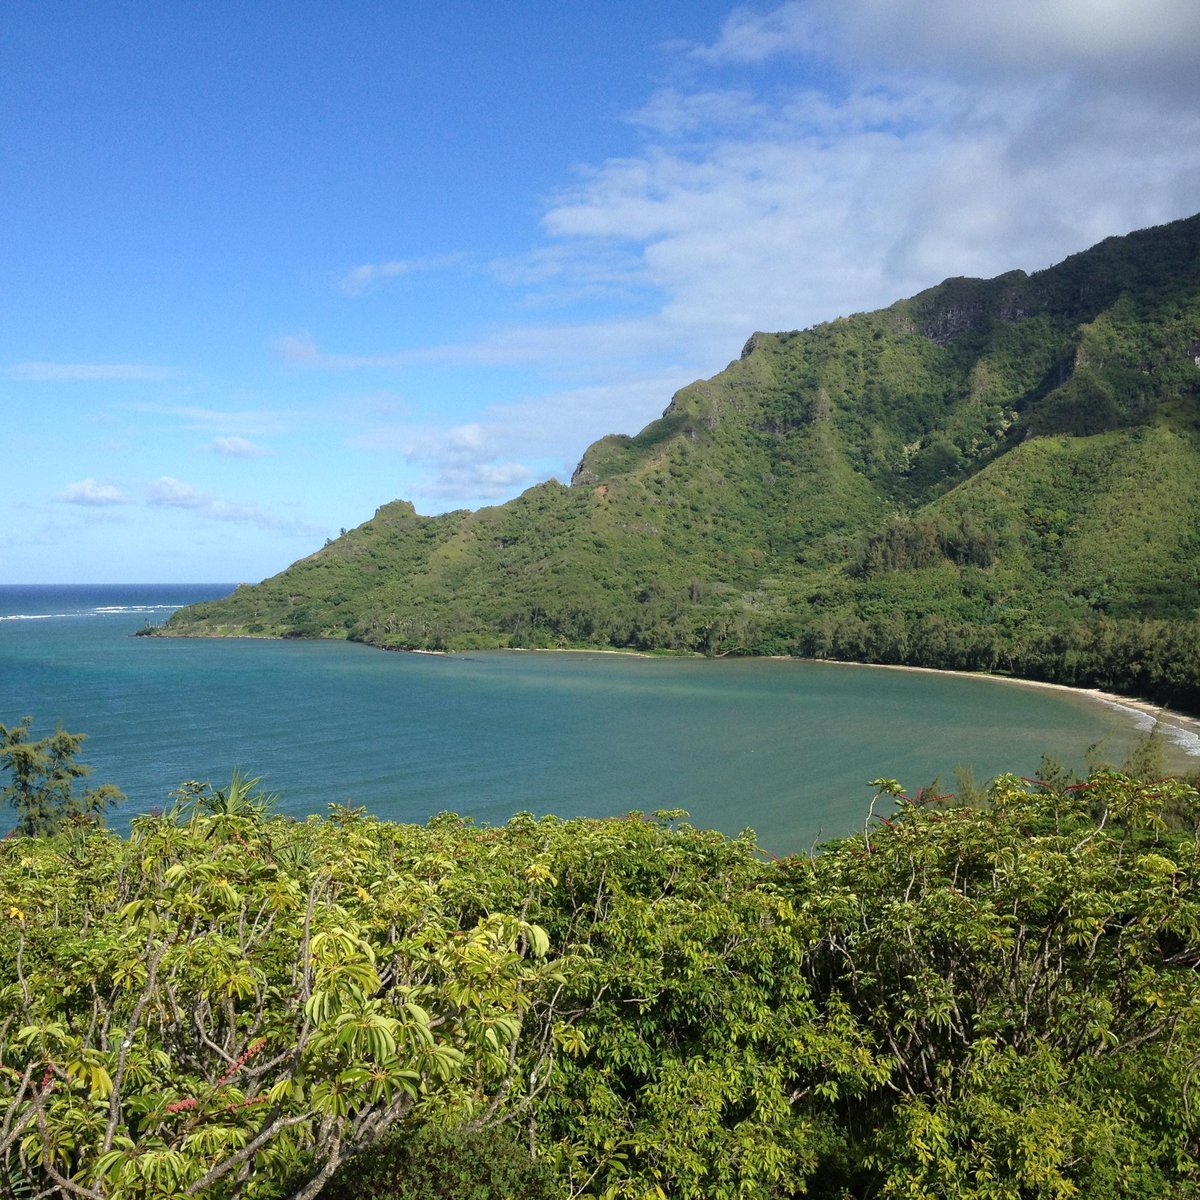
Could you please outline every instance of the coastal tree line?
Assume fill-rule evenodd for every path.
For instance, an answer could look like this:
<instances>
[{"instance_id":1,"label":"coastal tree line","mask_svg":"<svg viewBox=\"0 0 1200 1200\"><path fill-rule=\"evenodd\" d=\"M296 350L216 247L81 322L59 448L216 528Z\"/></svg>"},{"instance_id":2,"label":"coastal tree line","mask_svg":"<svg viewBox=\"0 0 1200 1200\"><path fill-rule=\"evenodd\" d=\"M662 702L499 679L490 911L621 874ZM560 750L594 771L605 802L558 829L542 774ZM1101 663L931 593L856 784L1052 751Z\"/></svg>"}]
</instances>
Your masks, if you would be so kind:
<instances>
[{"instance_id":1,"label":"coastal tree line","mask_svg":"<svg viewBox=\"0 0 1200 1200\"><path fill-rule=\"evenodd\" d=\"M537 605L513 611L500 621L499 636L479 635L478 646L539 647L586 647L601 644L649 652L669 651L713 655L776 655L995 673L1077 687L1089 687L1141 698L1200 715L1200 622L1099 616L1048 627L1026 610L1011 612L991 624L960 620L936 612L914 615L882 606L815 617L798 629L771 617L691 604L684 598L647 592L635 613L623 612L602 602L593 606L576 604L564 609ZM436 620L410 618L389 623L387 638L393 647L444 650L450 645L449 630Z\"/></svg>"}]
</instances>

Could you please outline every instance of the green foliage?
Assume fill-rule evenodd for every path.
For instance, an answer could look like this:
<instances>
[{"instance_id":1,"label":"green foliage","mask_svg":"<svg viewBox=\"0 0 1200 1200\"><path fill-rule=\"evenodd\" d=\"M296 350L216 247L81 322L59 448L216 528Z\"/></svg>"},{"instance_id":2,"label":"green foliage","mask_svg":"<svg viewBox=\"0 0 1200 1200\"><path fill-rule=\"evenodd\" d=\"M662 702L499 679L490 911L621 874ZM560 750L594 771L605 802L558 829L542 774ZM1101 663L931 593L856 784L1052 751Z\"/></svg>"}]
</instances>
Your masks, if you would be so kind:
<instances>
[{"instance_id":1,"label":"green foliage","mask_svg":"<svg viewBox=\"0 0 1200 1200\"><path fill-rule=\"evenodd\" d=\"M800 653L928 666L1014 671L1064 682L1108 674L1115 689L1200 709L1200 656L1177 656L1170 671L1139 669L1146 623L1163 623L1173 641L1190 641L1200 618L1200 342L1200 274L1195 249L1200 217L1106 242L1032 277L1016 271L992 280L953 279L880 312L856 315L799 332L753 335L740 358L715 378L682 388L660 419L635 436L611 435L587 450L568 488L551 480L498 507L426 518L399 501L271 580L173 615L166 633L346 637L394 649L601 646L712 654ZM1140 650L1111 659L1080 647L1082 629L1099 619L1120 622L1115 638Z\"/></svg>"},{"instance_id":2,"label":"green foliage","mask_svg":"<svg viewBox=\"0 0 1200 1200\"><path fill-rule=\"evenodd\" d=\"M557 1072L537 1110L539 1132L555 1141L557 1157L573 1191L614 1197L784 1195L812 1168L816 1153L813 1128L794 1111L796 1089L823 1088L853 1092L880 1080L887 1068L838 1013L821 1012L801 969L807 945L794 907L779 889L776 868L761 861L749 839L731 840L685 828L672 829L664 818L600 822L537 830L549 889L540 899L539 921L573 959L561 1005L576 1016L559 1037Z\"/></svg>"},{"instance_id":3,"label":"green foliage","mask_svg":"<svg viewBox=\"0 0 1200 1200\"><path fill-rule=\"evenodd\" d=\"M460 924L444 901L437 866L412 859L403 832L353 820L297 823L264 818L236 783L222 795L208 796L191 784L170 813L136 819L128 842L94 830L83 841L8 841L0 849L0 979L0 1092L7 1117L0 1133L2 1159L61 1193L80 1186L96 1197L151 1197L195 1191L214 1198L281 1195L284 1178L309 1178L294 1195L310 1197L344 1157L369 1146L398 1122L428 1118L446 1110L469 1118L501 1104L515 1068L509 1053L529 1007L557 978L542 933L518 916L494 910Z\"/></svg>"},{"instance_id":4,"label":"green foliage","mask_svg":"<svg viewBox=\"0 0 1200 1200\"><path fill-rule=\"evenodd\" d=\"M28 1175L17 1165L12 1165L5 1169L0 1169L0 1196L5 1200L30 1200L34 1193L33 1186Z\"/></svg>"},{"instance_id":5,"label":"green foliage","mask_svg":"<svg viewBox=\"0 0 1200 1200\"><path fill-rule=\"evenodd\" d=\"M557 1200L563 1194L549 1161L532 1159L528 1150L518 1144L509 1130L447 1130L426 1126L408 1137L388 1139L345 1166L321 1191L322 1200L500 1200Z\"/></svg>"},{"instance_id":6,"label":"green foliage","mask_svg":"<svg viewBox=\"0 0 1200 1200\"><path fill-rule=\"evenodd\" d=\"M103 1200L193 1194L215 1197L338 1196L769 1197L1177 1198L1196 1194L1200 1131L1191 1100L1200 1044L1200 796L1181 783L1100 772L1077 784L1048 768L1043 782L1003 777L983 791L964 777L969 807L882 779L864 833L784 861L765 861L749 835L734 839L690 828L679 812L605 820L515 819L493 830L444 813L424 827L390 825L336 806L327 820L287 821L187 785L170 813L137 819L127 841L105 834L0 842L0 1163L12 1186Z\"/></svg>"},{"instance_id":7,"label":"green foliage","mask_svg":"<svg viewBox=\"0 0 1200 1200\"><path fill-rule=\"evenodd\" d=\"M1180 1196L1193 1176L1197 1131L1186 1102L1192 1050L1175 1057L1174 1038L1189 1042L1199 1033L1197 839L1167 834L1165 816L1190 791L1175 782L1141 783L1101 772L1082 784L1056 789L1007 777L994 782L986 812L946 809L901 799L898 812L865 838L841 843L793 873L797 894L821 915L821 932L807 969L848 1006L856 1022L889 1059L888 1091L844 1108L848 1127L866 1143L858 1166L881 1196Z\"/></svg>"},{"instance_id":8,"label":"green foliage","mask_svg":"<svg viewBox=\"0 0 1200 1200\"><path fill-rule=\"evenodd\" d=\"M53 734L38 740L31 740L32 719L26 716L15 726L0 725L0 767L8 773L10 781L0 792L0 802L10 804L17 812L15 833L32 838L52 834L71 824L102 824L104 810L124 799L124 794L111 784L79 790L77 786L92 770L76 758L87 735L67 733L60 725Z\"/></svg>"}]
</instances>

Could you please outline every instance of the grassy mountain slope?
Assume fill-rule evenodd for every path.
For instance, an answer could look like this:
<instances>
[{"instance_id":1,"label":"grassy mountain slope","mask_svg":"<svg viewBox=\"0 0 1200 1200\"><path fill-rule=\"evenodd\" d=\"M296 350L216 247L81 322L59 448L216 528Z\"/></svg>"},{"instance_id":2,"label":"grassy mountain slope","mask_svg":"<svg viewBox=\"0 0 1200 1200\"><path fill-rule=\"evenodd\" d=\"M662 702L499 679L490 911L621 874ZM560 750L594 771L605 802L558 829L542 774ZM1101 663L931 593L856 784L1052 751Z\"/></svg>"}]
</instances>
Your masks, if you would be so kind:
<instances>
[{"instance_id":1,"label":"grassy mountain slope","mask_svg":"<svg viewBox=\"0 0 1200 1200\"><path fill-rule=\"evenodd\" d=\"M1160 658L1193 645L1200 600L1200 216L1102 243L1041 273L1012 272L991 280L953 279L879 312L850 316L805 331L752 335L740 358L714 378L682 388L661 417L635 436L611 435L588 447L568 487L550 480L502 506L427 518L397 500L367 522L270 580L174 615L168 633L351 637L387 647L459 648L506 645L604 645L717 652L792 652L1013 670L1076 682L1113 680L1184 703L1200 703L1184 683L1147 683L1148 646Z\"/></svg>"}]
</instances>

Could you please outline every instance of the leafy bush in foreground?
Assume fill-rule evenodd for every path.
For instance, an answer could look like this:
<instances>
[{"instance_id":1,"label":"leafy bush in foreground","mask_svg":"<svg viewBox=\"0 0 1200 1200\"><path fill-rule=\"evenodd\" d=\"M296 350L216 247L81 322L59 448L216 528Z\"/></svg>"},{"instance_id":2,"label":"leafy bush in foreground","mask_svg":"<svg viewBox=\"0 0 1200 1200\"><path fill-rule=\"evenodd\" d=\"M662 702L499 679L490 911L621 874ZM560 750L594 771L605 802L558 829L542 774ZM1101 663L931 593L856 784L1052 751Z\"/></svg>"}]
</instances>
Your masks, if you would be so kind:
<instances>
[{"instance_id":1,"label":"leafy bush in foreground","mask_svg":"<svg viewBox=\"0 0 1200 1200\"><path fill-rule=\"evenodd\" d=\"M396 1197L486 1194L633 1197L1181 1198L1198 1194L1195 1074L1200 1061L1200 799L1183 784L1102 773L1067 788L1000 778L981 809L907 799L889 780L879 784L896 809L816 855L765 862L749 837L734 839L677 825L679 813L586 822L516 816L505 828L481 829L448 814L423 827L387 825L345 808L302 823L271 819L239 794L191 792L172 814L138 819L128 841L105 834L0 843L0 1176L51 1195L113 1200L163 1196L302 1197L369 1185Z\"/></svg>"},{"instance_id":2,"label":"leafy bush in foreground","mask_svg":"<svg viewBox=\"0 0 1200 1200\"><path fill-rule=\"evenodd\" d=\"M562 1194L551 1164L545 1158L533 1160L526 1149L517 1144L510 1131L446 1130L427 1126L408 1136L388 1138L367 1154L346 1164L322 1191L323 1200L495 1200L501 1196L525 1200L554 1200Z\"/></svg>"},{"instance_id":3,"label":"leafy bush in foreground","mask_svg":"<svg viewBox=\"0 0 1200 1200\"><path fill-rule=\"evenodd\" d=\"M99 832L68 842L9 839L0 851L1 945L5 984L0 990L0 1092L5 1102L0 1151L58 1194L102 1196L270 1196L280 1194L279 1180L302 1174L312 1180L295 1194L311 1196L344 1157L373 1143L395 1123L448 1110L468 1116L485 1107L513 1070L509 1052L527 1008L554 970L544 963L545 935L516 915L494 911L462 928L442 901L438 863L402 841L404 831L357 824L353 814L299 824L266 819L239 787L214 796L191 788L174 812L136 819L128 842Z\"/></svg>"}]
</instances>

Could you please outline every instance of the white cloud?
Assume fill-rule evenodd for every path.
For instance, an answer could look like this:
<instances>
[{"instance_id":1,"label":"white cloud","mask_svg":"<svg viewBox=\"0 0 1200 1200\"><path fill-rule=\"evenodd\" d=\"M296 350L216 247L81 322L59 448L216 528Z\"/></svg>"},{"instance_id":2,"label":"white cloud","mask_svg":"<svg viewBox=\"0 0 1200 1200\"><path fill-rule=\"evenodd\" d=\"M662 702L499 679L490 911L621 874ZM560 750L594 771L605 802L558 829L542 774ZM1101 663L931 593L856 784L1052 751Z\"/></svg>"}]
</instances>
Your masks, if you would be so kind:
<instances>
[{"instance_id":1,"label":"white cloud","mask_svg":"<svg viewBox=\"0 0 1200 1200\"><path fill-rule=\"evenodd\" d=\"M343 354L301 333L279 343L284 359L303 368L400 371L419 365L526 367L544 371L545 389L516 403L493 405L455 430L421 425L418 415L359 437L359 444L398 451L427 474L424 494L466 502L476 489L577 453L595 436L622 429L631 433L660 411L676 386L724 367L752 331L800 328L847 313L881 307L950 276L1043 268L1106 237L1192 214L1200 205L1200 107L1192 57L1200 39L1200 5L1191 0L1031 0L977 6L954 0L808 0L734 11L707 46L674 46L659 88L628 116L636 138L623 156L581 165L544 207L543 240L526 253L495 258L485 268L525 314L554 309L556 320L510 318L460 342ZM366 264L353 286L372 286L411 270L410 261Z\"/></svg>"},{"instance_id":2,"label":"white cloud","mask_svg":"<svg viewBox=\"0 0 1200 1200\"><path fill-rule=\"evenodd\" d=\"M152 507L186 510L206 519L249 524L267 530L310 537L317 536L322 532L310 522L279 516L252 504L233 502L215 497L191 484L170 476L162 476L145 490L146 503Z\"/></svg>"},{"instance_id":3,"label":"white cloud","mask_svg":"<svg viewBox=\"0 0 1200 1200\"><path fill-rule=\"evenodd\" d=\"M494 425L486 427L481 423L473 422L446 428L424 426L395 427L392 431L392 448L401 450L407 460L412 462L442 465L451 464L463 467L493 462L503 453L501 446L504 436L503 430ZM360 445L371 441L380 446L389 439L377 436L359 439Z\"/></svg>"},{"instance_id":4,"label":"white cloud","mask_svg":"<svg viewBox=\"0 0 1200 1200\"><path fill-rule=\"evenodd\" d=\"M191 485L172 477L163 476L147 489L147 500L150 505L162 507L197 508L206 508L218 503L210 496Z\"/></svg>"},{"instance_id":5,"label":"white cloud","mask_svg":"<svg viewBox=\"0 0 1200 1200\"><path fill-rule=\"evenodd\" d=\"M236 428L250 434L265 435L286 431L291 422L280 413L267 409L250 409L234 410L140 402L126 405L132 411L169 417L178 421L184 429L215 433L222 429ZM242 440L239 435L233 440Z\"/></svg>"},{"instance_id":6,"label":"white cloud","mask_svg":"<svg viewBox=\"0 0 1200 1200\"><path fill-rule=\"evenodd\" d=\"M519 463L482 463L442 464L431 482L417 485L413 489L414 495L434 499L451 500L456 506L476 506L480 501L499 500L511 497L514 493L536 482L539 476L528 467ZM470 498L461 505L459 499Z\"/></svg>"},{"instance_id":7,"label":"white cloud","mask_svg":"<svg viewBox=\"0 0 1200 1200\"><path fill-rule=\"evenodd\" d=\"M234 435L216 437L209 447L209 451L223 456L245 458L261 457L272 455L273 451L260 446L245 438Z\"/></svg>"},{"instance_id":8,"label":"white cloud","mask_svg":"<svg viewBox=\"0 0 1200 1200\"><path fill-rule=\"evenodd\" d=\"M766 13L737 10L712 45L685 53L698 80L656 93L634 117L648 135L639 152L579 169L577 181L558 195L545 213L544 226L566 265L586 264L588 248L607 259L617 246L638 262L627 283L658 295L657 310L644 320L685 348L719 344L724 354L753 330L801 327L844 313L881 306L950 275L1041 268L1106 236L1191 214L1200 196L1200 111L1193 82L1186 98L1163 90L1162 81L1200 40L1200 4L1154 0L1153 11L1114 0L1022 0L983 7L940 0L846 0L836 8L789 2ZM738 87L713 90L703 72L709 66L738 74ZM778 69L783 54L796 65Z\"/></svg>"},{"instance_id":9,"label":"white cloud","mask_svg":"<svg viewBox=\"0 0 1200 1200\"><path fill-rule=\"evenodd\" d=\"M907 70L918 69L945 72L976 80L983 74L1072 74L1082 79L1103 80L1121 90L1160 90L1165 79L1188 80L1194 97L1195 48L1200 38L1200 7L1191 0L1007 0L1002 4L966 5L953 0L843 0L829 31L841 57L853 61L863 59Z\"/></svg>"},{"instance_id":10,"label":"white cloud","mask_svg":"<svg viewBox=\"0 0 1200 1200\"><path fill-rule=\"evenodd\" d=\"M20 381L37 382L156 382L174 378L178 373L173 369L143 364L56 363L35 361L16 364L8 368L5 372L9 378Z\"/></svg>"},{"instance_id":11,"label":"white cloud","mask_svg":"<svg viewBox=\"0 0 1200 1200\"><path fill-rule=\"evenodd\" d=\"M674 136L701 131L709 133L715 128L744 126L769 120L772 112L770 106L747 89L702 91L689 94L671 86L655 92L644 106L629 116L632 122L660 134Z\"/></svg>"},{"instance_id":12,"label":"white cloud","mask_svg":"<svg viewBox=\"0 0 1200 1200\"><path fill-rule=\"evenodd\" d=\"M398 260L362 264L345 273L338 281L339 288L346 296L357 297L375 289L387 281L416 272L436 270L461 264L465 260L462 255L452 254L425 258Z\"/></svg>"},{"instance_id":13,"label":"white cloud","mask_svg":"<svg viewBox=\"0 0 1200 1200\"><path fill-rule=\"evenodd\" d=\"M535 473L525 464L513 461L501 461L510 438L507 432L494 424L489 428L479 423L468 423L451 428L432 445L415 446L407 452L410 459L432 461L437 468L434 483L417 488L419 494L443 496L467 495L482 499L494 499L535 481Z\"/></svg>"},{"instance_id":14,"label":"white cloud","mask_svg":"<svg viewBox=\"0 0 1200 1200\"><path fill-rule=\"evenodd\" d=\"M505 497L545 476L529 465L510 458L512 447L523 442L520 430L506 425L501 419L442 428L427 424L406 423L378 426L346 440L348 445L376 453L400 454L415 472L414 481L409 484L412 495L449 502L450 507L471 507Z\"/></svg>"},{"instance_id":15,"label":"white cloud","mask_svg":"<svg viewBox=\"0 0 1200 1200\"><path fill-rule=\"evenodd\" d=\"M449 430L445 439L445 443L448 453L470 457L477 455L484 449L486 439L482 425L478 423L470 423L455 427Z\"/></svg>"},{"instance_id":16,"label":"white cloud","mask_svg":"<svg viewBox=\"0 0 1200 1200\"><path fill-rule=\"evenodd\" d=\"M796 51L811 43L814 31L808 4L786 3L769 12L761 13L745 8L735 9L724 23L717 39L711 46L693 48L689 55L695 60L709 64L757 64L781 53Z\"/></svg>"},{"instance_id":17,"label":"white cloud","mask_svg":"<svg viewBox=\"0 0 1200 1200\"><path fill-rule=\"evenodd\" d=\"M782 56L806 55L835 61L852 73L869 64L906 72L927 71L976 81L990 73L1098 72L1105 77L1118 77L1122 87L1161 86L1163 75L1194 80L1194 50L1200 35L1200 7L1191 0L1007 0L1003 3L965 4L960 0L839 0L837 6L790 0L765 12L742 7L731 12L712 45L691 47L688 58L708 66L759 65Z\"/></svg>"},{"instance_id":18,"label":"white cloud","mask_svg":"<svg viewBox=\"0 0 1200 1200\"><path fill-rule=\"evenodd\" d=\"M55 497L62 502L78 505L98 507L127 504L129 501L120 489L110 484L101 483L93 478L89 477L67 485Z\"/></svg>"}]
</instances>

